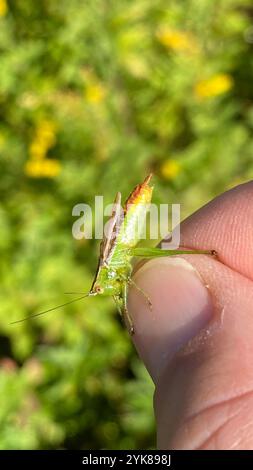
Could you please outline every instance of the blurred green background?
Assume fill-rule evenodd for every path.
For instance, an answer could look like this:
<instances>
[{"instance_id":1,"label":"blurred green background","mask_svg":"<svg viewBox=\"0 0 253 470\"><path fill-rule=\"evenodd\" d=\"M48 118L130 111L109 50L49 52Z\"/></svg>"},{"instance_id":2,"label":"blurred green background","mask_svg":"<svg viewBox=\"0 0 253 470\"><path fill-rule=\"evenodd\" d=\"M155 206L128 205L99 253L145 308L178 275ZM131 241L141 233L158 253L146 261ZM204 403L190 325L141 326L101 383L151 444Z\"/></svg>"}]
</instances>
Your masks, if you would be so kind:
<instances>
[{"instance_id":1,"label":"blurred green background","mask_svg":"<svg viewBox=\"0 0 253 470\"><path fill-rule=\"evenodd\" d=\"M68 0L0 0L0 274L1 278L0 339L0 449L81 448L87 449L146 448L155 447L155 432L152 405L153 386L138 358L118 317L111 299L89 299L30 321L11 326L9 322L65 301L64 291L88 291L97 264L98 240L75 241L72 237L72 207L80 201L94 206L94 195L104 195L106 203L112 202L116 190L121 190L124 196L151 170L155 173L154 202L182 203L183 216L187 215L217 194L253 176L253 93L252 89L253 9L250 0Z\"/></svg>"}]
</instances>

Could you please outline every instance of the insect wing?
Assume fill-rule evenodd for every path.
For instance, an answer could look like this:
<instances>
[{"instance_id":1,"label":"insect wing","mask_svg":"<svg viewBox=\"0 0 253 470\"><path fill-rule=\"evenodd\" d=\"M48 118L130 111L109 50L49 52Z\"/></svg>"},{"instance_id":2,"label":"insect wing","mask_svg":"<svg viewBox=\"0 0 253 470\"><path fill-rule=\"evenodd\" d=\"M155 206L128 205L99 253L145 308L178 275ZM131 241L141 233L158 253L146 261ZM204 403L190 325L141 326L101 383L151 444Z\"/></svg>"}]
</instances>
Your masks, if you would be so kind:
<instances>
[{"instance_id":1,"label":"insect wing","mask_svg":"<svg viewBox=\"0 0 253 470\"><path fill-rule=\"evenodd\" d=\"M100 245L100 265L108 264L114 248L117 241L117 236L121 225L123 220L123 215L121 207L121 192L117 192L115 200L113 204L112 214L109 220L106 225L106 231L103 239Z\"/></svg>"},{"instance_id":2,"label":"insect wing","mask_svg":"<svg viewBox=\"0 0 253 470\"><path fill-rule=\"evenodd\" d=\"M100 244L100 253L97 268L91 288L91 292L92 292L95 284L99 275L100 269L104 266L108 266L109 263L112 256L113 251L116 245L117 238L117 234L119 231L120 226L123 220L123 213L121 209L121 194L122 193L118 192L113 203L112 214L106 226L106 234L104 231L104 237Z\"/></svg>"},{"instance_id":3,"label":"insect wing","mask_svg":"<svg viewBox=\"0 0 253 470\"><path fill-rule=\"evenodd\" d=\"M126 201L124 207L124 219L123 223L120 227L118 238L118 245L124 246L129 248L135 246L138 242L140 238L145 224L147 211L151 202L153 188L149 185L152 175L150 173L142 183L136 186Z\"/></svg>"}]
</instances>

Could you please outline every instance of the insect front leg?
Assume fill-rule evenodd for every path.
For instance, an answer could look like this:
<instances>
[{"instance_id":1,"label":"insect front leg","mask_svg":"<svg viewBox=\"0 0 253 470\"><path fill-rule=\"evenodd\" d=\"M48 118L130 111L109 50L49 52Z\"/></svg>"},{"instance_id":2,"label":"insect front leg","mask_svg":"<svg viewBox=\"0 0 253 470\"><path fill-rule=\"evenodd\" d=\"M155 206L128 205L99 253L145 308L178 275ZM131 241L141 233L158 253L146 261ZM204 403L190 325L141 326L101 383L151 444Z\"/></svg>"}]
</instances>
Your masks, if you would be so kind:
<instances>
[{"instance_id":1,"label":"insect front leg","mask_svg":"<svg viewBox=\"0 0 253 470\"><path fill-rule=\"evenodd\" d=\"M146 292L135 283L131 277L128 277L127 280L128 284L133 285L135 288L137 290L144 296L151 311L153 307L152 302Z\"/></svg>"},{"instance_id":2,"label":"insect front leg","mask_svg":"<svg viewBox=\"0 0 253 470\"><path fill-rule=\"evenodd\" d=\"M143 289L138 286L136 282L132 279L130 275L121 275L120 278L122 281L122 282L126 283L135 287L135 289L139 291L144 297L150 309L151 311L153 307L151 300L148 295Z\"/></svg>"}]
</instances>

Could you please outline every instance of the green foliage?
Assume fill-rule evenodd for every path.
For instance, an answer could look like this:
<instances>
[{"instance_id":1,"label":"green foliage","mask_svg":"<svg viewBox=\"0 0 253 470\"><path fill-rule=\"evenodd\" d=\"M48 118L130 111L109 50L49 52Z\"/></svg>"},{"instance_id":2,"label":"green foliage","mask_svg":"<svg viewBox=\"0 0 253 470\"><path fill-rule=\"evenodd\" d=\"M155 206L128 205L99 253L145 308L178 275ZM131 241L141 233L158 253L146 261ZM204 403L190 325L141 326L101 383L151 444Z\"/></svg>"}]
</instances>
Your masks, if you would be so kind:
<instances>
[{"instance_id":1,"label":"green foliage","mask_svg":"<svg viewBox=\"0 0 253 470\"><path fill-rule=\"evenodd\" d=\"M95 271L98 245L94 240L76 241L71 236L72 207L81 201L93 205L95 194L103 194L107 202L111 202L117 189L125 194L152 169L156 174L154 199L160 202L181 202L185 216L223 190L253 176L252 34L250 1L244 0L187 0L180 2L173 0L111 0L63 1L0 0L0 251L1 299L0 384L1 403L0 420L0 448L94 448L142 448L155 446L152 400L153 386L137 357L110 300L90 299L25 323L10 327L9 322L66 300L63 291L88 291Z\"/></svg>"}]
</instances>

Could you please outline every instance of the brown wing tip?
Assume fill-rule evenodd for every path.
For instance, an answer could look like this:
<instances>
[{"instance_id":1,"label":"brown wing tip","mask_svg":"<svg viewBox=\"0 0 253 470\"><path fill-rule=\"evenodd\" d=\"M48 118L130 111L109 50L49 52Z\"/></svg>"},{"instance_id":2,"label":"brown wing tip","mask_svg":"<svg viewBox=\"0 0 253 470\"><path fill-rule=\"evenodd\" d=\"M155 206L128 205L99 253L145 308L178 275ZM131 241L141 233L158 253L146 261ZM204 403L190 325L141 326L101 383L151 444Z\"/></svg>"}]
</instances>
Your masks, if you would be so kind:
<instances>
[{"instance_id":1,"label":"brown wing tip","mask_svg":"<svg viewBox=\"0 0 253 470\"><path fill-rule=\"evenodd\" d=\"M127 206L130 204L136 204L140 198L145 196L146 200L150 199L152 193L153 187L149 187L149 181L150 181L152 177L152 173L150 173L141 184L137 185L132 192L126 201L126 202L124 206L125 213L127 210Z\"/></svg>"}]
</instances>

